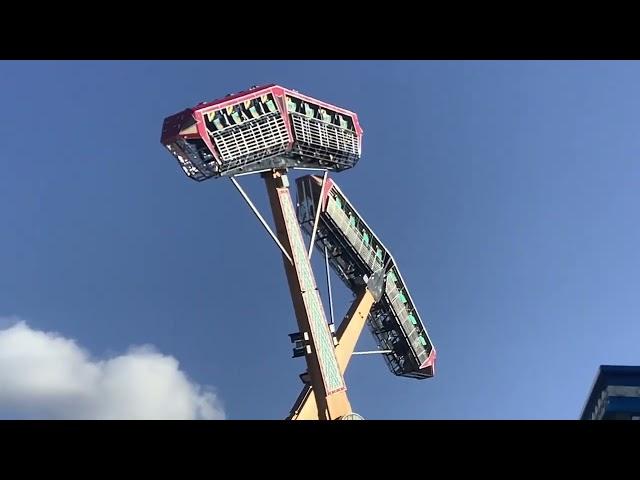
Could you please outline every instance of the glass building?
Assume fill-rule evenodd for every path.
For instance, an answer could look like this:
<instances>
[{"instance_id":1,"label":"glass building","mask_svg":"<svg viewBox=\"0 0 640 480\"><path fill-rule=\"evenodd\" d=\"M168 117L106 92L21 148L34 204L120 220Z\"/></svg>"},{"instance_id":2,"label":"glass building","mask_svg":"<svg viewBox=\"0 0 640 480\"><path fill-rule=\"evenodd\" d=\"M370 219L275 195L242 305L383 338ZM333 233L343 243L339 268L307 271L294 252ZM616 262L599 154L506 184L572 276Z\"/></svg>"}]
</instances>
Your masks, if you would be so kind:
<instances>
[{"instance_id":1,"label":"glass building","mask_svg":"<svg viewBox=\"0 0 640 480\"><path fill-rule=\"evenodd\" d=\"M601 365L581 416L581 420L640 420L640 366L619 366Z\"/></svg>"}]
</instances>

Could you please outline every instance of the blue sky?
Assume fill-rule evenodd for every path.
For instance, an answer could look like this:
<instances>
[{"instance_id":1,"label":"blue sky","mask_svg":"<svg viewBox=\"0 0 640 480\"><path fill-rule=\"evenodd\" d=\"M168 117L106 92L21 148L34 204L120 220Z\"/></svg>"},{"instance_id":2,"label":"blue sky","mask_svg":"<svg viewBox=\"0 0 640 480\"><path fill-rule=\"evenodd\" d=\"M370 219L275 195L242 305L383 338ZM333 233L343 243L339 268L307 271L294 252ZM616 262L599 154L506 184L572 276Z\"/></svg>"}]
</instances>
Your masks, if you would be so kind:
<instances>
[{"instance_id":1,"label":"blue sky","mask_svg":"<svg viewBox=\"0 0 640 480\"><path fill-rule=\"evenodd\" d=\"M212 180L198 184L188 179L158 141L163 118L182 109L259 83L277 83L357 112L364 130L363 156L356 168L333 177L395 257L438 351L437 377L422 381L393 377L379 357L355 357L346 373L352 407L367 419L574 419L579 416L599 364L640 364L640 295L638 199L640 139L640 62L523 62L331 61L144 62L140 61L0 62L2 173L0 177L0 314L6 327L21 318L35 331L56 332L83 347L95 362L126 353L131 345L151 344L164 355L173 357L192 382L213 387L228 419L285 418L299 391L303 359L292 359L288 335L296 327L279 253L228 180ZM241 181L266 216L266 193L259 177ZM334 281L336 315L341 318L351 298L338 280ZM27 416L1 399L0 412L5 416ZM374 345L366 331L360 346ZM315 257L320 284L323 273Z\"/></svg>"}]
</instances>

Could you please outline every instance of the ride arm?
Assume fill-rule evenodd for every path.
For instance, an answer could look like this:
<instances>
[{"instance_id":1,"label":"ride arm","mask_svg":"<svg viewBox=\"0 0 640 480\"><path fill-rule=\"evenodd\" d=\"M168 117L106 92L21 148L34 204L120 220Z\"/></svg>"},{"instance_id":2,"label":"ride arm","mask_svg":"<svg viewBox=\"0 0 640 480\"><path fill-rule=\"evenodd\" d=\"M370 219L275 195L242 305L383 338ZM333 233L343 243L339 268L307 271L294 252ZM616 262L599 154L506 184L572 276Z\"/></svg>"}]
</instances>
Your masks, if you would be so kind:
<instances>
[{"instance_id":1,"label":"ride arm","mask_svg":"<svg viewBox=\"0 0 640 480\"><path fill-rule=\"evenodd\" d=\"M351 306L340 325L336 333L338 344L336 348L336 354L340 370L343 376L354 351L371 309L382 295L384 283L384 273L382 270L372 275ZM318 420L318 411L311 385L305 385L290 413L288 420Z\"/></svg>"}]
</instances>

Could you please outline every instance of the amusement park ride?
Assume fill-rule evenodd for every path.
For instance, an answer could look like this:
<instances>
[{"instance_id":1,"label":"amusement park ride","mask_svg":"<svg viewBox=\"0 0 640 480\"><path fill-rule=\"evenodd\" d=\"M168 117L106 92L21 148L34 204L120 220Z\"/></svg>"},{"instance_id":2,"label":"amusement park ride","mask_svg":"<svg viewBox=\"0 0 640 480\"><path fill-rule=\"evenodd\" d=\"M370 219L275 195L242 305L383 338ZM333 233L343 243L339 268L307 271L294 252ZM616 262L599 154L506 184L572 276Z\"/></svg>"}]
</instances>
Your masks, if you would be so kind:
<instances>
[{"instance_id":1,"label":"amusement park ride","mask_svg":"<svg viewBox=\"0 0 640 480\"><path fill-rule=\"evenodd\" d=\"M304 386L288 417L293 420L314 419L326 420L363 418L352 411L343 374L354 353L381 353L394 375L423 379L433 377L436 357L436 352L394 259L337 185L328 176L328 172L338 172L354 167L361 156L362 133L357 114L276 85L257 87L188 109L164 119L161 142L178 161L185 174L196 181L226 177L232 182L281 251L299 330L289 335L294 345L293 357L305 356L307 369L300 377ZM275 234L235 178L247 174L260 174L265 181L276 228ZM355 300L336 331L333 321L329 265L355 296ZM330 318L328 322L310 262L314 246L325 258L329 288ZM380 349L375 352L353 352L365 322L369 325ZM298 201L296 210L290 196L288 170L318 170L323 176L307 175L296 179ZM310 237L309 247L305 246L302 231Z\"/></svg>"}]
</instances>

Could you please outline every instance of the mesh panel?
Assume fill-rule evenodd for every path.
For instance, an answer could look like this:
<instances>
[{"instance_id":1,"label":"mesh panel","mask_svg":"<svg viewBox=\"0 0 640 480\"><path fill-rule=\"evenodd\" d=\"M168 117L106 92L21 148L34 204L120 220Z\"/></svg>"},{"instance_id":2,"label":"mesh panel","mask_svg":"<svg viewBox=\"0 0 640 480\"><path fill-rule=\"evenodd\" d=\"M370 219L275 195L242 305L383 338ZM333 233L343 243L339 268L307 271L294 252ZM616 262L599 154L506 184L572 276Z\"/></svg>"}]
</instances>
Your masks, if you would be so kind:
<instances>
[{"instance_id":1,"label":"mesh panel","mask_svg":"<svg viewBox=\"0 0 640 480\"><path fill-rule=\"evenodd\" d=\"M251 163L283 153L289 140L287 130L283 119L279 113L273 113L258 119L249 121L241 125L230 127L212 134L212 138L221 156L223 162L221 170L225 171L240 167Z\"/></svg>"},{"instance_id":2,"label":"mesh panel","mask_svg":"<svg viewBox=\"0 0 640 480\"><path fill-rule=\"evenodd\" d=\"M295 136L298 153L302 155L312 157L318 160L335 164L339 167L347 168L353 166L360 156L360 147L357 135L352 131L312 118L308 118L296 113L290 113Z\"/></svg>"}]
</instances>

